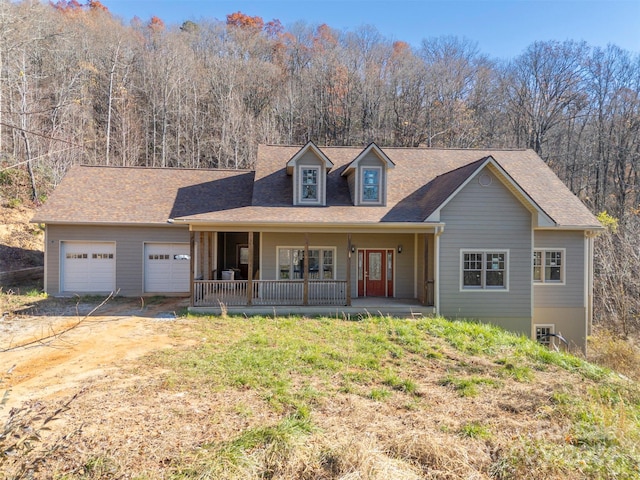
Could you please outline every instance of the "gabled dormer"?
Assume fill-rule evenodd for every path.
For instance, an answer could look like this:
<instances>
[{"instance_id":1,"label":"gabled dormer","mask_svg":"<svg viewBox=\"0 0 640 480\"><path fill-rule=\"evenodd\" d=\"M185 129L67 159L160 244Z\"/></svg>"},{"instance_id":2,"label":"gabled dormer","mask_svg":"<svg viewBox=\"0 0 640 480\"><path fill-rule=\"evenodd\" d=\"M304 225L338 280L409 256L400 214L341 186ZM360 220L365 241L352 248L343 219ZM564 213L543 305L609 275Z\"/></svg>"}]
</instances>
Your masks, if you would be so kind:
<instances>
[{"instance_id":1,"label":"gabled dormer","mask_svg":"<svg viewBox=\"0 0 640 480\"><path fill-rule=\"evenodd\" d=\"M314 143L310 141L303 147L287 162L286 169L288 175L292 176L293 186L293 204L307 206L326 206L326 198L327 172L331 170L333 164L319 148Z\"/></svg>"},{"instance_id":2,"label":"gabled dormer","mask_svg":"<svg viewBox=\"0 0 640 480\"><path fill-rule=\"evenodd\" d=\"M354 205L369 206L381 206L386 205L386 199L388 179L387 171L396 166L388 157L375 143L371 143L346 167L342 174L342 176L347 178L351 197Z\"/></svg>"}]
</instances>

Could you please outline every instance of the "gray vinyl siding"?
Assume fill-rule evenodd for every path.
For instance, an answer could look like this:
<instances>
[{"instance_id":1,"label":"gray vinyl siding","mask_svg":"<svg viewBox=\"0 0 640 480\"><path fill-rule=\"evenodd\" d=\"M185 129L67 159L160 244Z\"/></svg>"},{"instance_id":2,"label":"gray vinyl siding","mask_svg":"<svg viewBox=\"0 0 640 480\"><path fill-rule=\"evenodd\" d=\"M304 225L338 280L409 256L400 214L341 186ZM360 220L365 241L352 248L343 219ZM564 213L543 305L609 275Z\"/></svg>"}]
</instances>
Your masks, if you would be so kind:
<instances>
[{"instance_id":1,"label":"gray vinyl siding","mask_svg":"<svg viewBox=\"0 0 640 480\"><path fill-rule=\"evenodd\" d=\"M358 248L371 248L390 249L394 251L395 269L394 289L396 298L414 298L414 234L353 234L351 243ZM277 247L303 247L305 242L305 235L301 233L263 233L261 247L261 262L260 279L273 280L277 278ZM336 247L336 280L346 280L348 252L348 234L333 234L311 233L308 236L310 248L317 247ZM351 254L351 276L353 297L357 296L357 254ZM399 244L403 245L403 254L397 254L397 248Z\"/></svg>"},{"instance_id":2,"label":"gray vinyl siding","mask_svg":"<svg viewBox=\"0 0 640 480\"><path fill-rule=\"evenodd\" d=\"M487 168L484 172L492 177L491 185L484 187L478 183L478 174L442 209L441 220L446 224L440 240L440 312L446 316L456 318L472 318L491 321L528 334L532 313L532 260L532 215L512 193ZM461 290L461 250L508 250L508 291L494 290L469 291Z\"/></svg>"},{"instance_id":3,"label":"gray vinyl siding","mask_svg":"<svg viewBox=\"0 0 640 480\"><path fill-rule=\"evenodd\" d=\"M534 307L585 307L585 301L584 295L585 289L585 244L584 231L536 231L534 235L534 249L565 249L565 280L564 285L554 284L542 284L534 283Z\"/></svg>"},{"instance_id":4,"label":"gray vinyl siding","mask_svg":"<svg viewBox=\"0 0 640 480\"><path fill-rule=\"evenodd\" d=\"M121 296L135 296L143 294L144 286L144 246L145 242L190 243L188 228L170 226L162 227L94 226L81 226L47 225L47 244L46 248L47 276L46 282L48 294L55 295L75 292L60 292L60 250L61 242L68 241L91 242L116 242L116 288Z\"/></svg>"}]
</instances>

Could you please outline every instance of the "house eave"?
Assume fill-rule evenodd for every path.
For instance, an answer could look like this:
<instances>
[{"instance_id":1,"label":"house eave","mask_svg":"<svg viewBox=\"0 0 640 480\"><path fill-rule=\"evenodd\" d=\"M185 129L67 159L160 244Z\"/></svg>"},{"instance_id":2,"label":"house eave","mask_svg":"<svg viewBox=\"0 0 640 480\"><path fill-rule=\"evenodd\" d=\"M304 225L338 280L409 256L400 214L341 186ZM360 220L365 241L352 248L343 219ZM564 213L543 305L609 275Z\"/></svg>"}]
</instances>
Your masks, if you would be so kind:
<instances>
[{"instance_id":1,"label":"house eave","mask_svg":"<svg viewBox=\"0 0 640 480\"><path fill-rule=\"evenodd\" d=\"M287 223L263 221L259 222L214 222L202 220L175 219L173 222L188 225L191 231L251 231L274 232L310 232L380 233L386 232L403 233L428 233L444 227L443 223L393 222L351 222L347 223L329 222L311 222Z\"/></svg>"},{"instance_id":2,"label":"house eave","mask_svg":"<svg viewBox=\"0 0 640 480\"><path fill-rule=\"evenodd\" d=\"M170 218L163 222L140 222L130 221L126 222L114 221L50 221L43 219L33 218L30 223L61 226L89 226L112 227L157 227L180 228L184 228L186 225L179 224L175 224Z\"/></svg>"},{"instance_id":3,"label":"house eave","mask_svg":"<svg viewBox=\"0 0 640 480\"><path fill-rule=\"evenodd\" d=\"M539 231L555 231L559 230L572 231L584 231L593 232L597 234L601 233L606 229L602 226L588 225L557 225L552 227L547 226L535 227L534 230Z\"/></svg>"}]
</instances>

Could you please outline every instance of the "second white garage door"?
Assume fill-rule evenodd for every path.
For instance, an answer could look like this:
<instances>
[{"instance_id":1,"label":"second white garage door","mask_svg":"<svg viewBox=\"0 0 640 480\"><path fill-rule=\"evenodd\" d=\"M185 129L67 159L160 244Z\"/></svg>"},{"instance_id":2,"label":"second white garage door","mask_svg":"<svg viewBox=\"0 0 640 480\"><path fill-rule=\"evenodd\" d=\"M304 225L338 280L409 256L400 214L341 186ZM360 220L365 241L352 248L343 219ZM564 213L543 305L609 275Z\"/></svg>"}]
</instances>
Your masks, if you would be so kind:
<instances>
[{"instance_id":1,"label":"second white garage door","mask_svg":"<svg viewBox=\"0 0 640 480\"><path fill-rule=\"evenodd\" d=\"M145 260L145 292L150 293L188 293L190 288L189 281L190 263L189 248L189 244L163 243L146 243L144 256Z\"/></svg>"}]
</instances>

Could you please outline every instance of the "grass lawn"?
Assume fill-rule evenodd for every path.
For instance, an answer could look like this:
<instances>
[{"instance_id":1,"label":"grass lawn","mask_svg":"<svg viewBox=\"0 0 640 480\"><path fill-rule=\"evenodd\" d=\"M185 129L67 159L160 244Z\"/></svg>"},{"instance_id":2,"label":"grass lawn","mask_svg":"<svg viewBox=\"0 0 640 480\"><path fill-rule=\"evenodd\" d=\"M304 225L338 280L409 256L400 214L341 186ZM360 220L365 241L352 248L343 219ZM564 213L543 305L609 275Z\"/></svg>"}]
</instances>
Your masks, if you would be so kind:
<instances>
[{"instance_id":1,"label":"grass lawn","mask_svg":"<svg viewBox=\"0 0 640 480\"><path fill-rule=\"evenodd\" d=\"M122 370L113 383L95 385L89 393L79 396L62 416L62 430L81 428L69 441L70 447L53 453L46 462L46 473L54 478L279 479L481 479L640 478L640 389L636 382L567 354L550 352L535 343L487 325L438 318L412 319L366 317L358 321L325 318L221 317L186 317L176 319L176 335L186 336L193 346L159 351Z\"/></svg>"}]
</instances>

